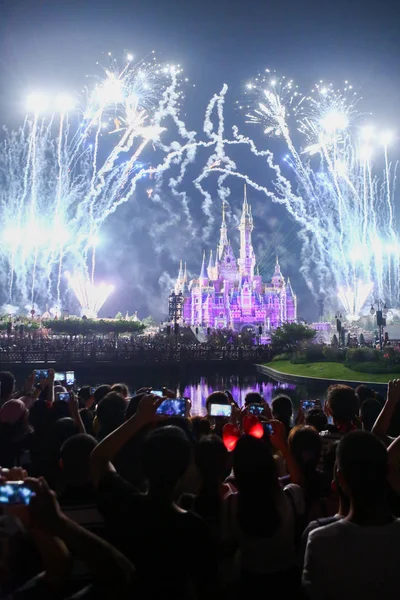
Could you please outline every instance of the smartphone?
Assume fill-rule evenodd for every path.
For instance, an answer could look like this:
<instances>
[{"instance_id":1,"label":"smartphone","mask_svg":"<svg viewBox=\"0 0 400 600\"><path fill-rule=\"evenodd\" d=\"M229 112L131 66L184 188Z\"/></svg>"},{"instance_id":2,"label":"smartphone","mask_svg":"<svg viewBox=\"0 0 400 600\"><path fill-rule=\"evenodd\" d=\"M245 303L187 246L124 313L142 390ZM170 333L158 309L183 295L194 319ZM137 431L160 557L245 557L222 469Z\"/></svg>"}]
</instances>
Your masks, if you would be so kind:
<instances>
[{"instance_id":1,"label":"smartphone","mask_svg":"<svg viewBox=\"0 0 400 600\"><path fill-rule=\"evenodd\" d=\"M228 417L228 419L231 415L232 410L232 406L227 404L223 404L211 403L210 408L210 416L219 417Z\"/></svg>"},{"instance_id":2,"label":"smartphone","mask_svg":"<svg viewBox=\"0 0 400 600\"><path fill-rule=\"evenodd\" d=\"M303 411L307 411L312 409L316 407L317 405L316 401L312 400L305 400L301 401L301 404Z\"/></svg>"},{"instance_id":3,"label":"smartphone","mask_svg":"<svg viewBox=\"0 0 400 600\"><path fill-rule=\"evenodd\" d=\"M164 395L162 391L163 390L152 390L151 393L153 395L160 396L158 397L163 397Z\"/></svg>"},{"instance_id":4,"label":"smartphone","mask_svg":"<svg viewBox=\"0 0 400 600\"><path fill-rule=\"evenodd\" d=\"M75 372L73 371L66 371L65 376L66 385L69 386L73 386L75 382Z\"/></svg>"},{"instance_id":5,"label":"smartphone","mask_svg":"<svg viewBox=\"0 0 400 600\"><path fill-rule=\"evenodd\" d=\"M262 415L264 412L264 406L260 404L250 404L248 408L249 412L249 413L253 414L257 416Z\"/></svg>"},{"instance_id":6,"label":"smartphone","mask_svg":"<svg viewBox=\"0 0 400 600\"><path fill-rule=\"evenodd\" d=\"M38 383L39 383L39 381L44 379L48 379L48 375L49 373L48 369L38 369L36 370L35 371L35 382Z\"/></svg>"},{"instance_id":7,"label":"smartphone","mask_svg":"<svg viewBox=\"0 0 400 600\"><path fill-rule=\"evenodd\" d=\"M263 423L264 432L269 435L273 434L273 425L270 423Z\"/></svg>"},{"instance_id":8,"label":"smartphone","mask_svg":"<svg viewBox=\"0 0 400 600\"><path fill-rule=\"evenodd\" d=\"M11 482L5 482L0 485L0 505L19 505L17 504L28 505L30 500L35 494L29 487L27 487L23 481L13 481Z\"/></svg>"},{"instance_id":9,"label":"smartphone","mask_svg":"<svg viewBox=\"0 0 400 600\"><path fill-rule=\"evenodd\" d=\"M70 395L69 392L60 392L58 393L57 394L57 399L58 401L62 401L66 402L70 399Z\"/></svg>"},{"instance_id":10,"label":"smartphone","mask_svg":"<svg viewBox=\"0 0 400 600\"><path fill-rule=\"evenodd\" d=\"M157 409L156 413L159 415L170 416L175 416L186 417L187 415L189 403L185 398L177 398L173 399L165 399L160 405Z\"/></svg>"},{"instance_id":11,"label":"smartphone","mask_svg":"<svg viewBox=\"0 0 400 600\"><path fill-rule=\"evenodd\" d=\"M61 382L65 381L66 377L66 373L64 372L55 372L54 380L57 381Z\"/></svg>"},{"instance_id":12,"label":"smartphone","mask_svg":"<svg viewBox=\"0 0 400 600\"><path fill-rule=\"evenodd\" d=\"M91 395L94 395L96 388L97 387L93 387L89 388L91 389Z\"/></svg>"}]
</instances>

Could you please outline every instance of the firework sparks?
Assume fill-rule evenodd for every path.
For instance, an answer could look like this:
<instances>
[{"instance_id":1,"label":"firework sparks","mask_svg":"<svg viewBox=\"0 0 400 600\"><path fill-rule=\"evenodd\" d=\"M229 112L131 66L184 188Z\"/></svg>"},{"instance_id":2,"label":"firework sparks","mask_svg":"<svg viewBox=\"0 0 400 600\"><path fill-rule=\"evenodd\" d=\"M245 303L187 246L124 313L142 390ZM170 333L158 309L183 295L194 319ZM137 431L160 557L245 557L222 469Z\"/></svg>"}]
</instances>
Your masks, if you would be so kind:
<instances>
[{"instance_id":1,"label":"firework sparks","mask_svg":"<svg viewBox=\"0 0 400 600\"><path fill-rule=\"evenodd\" d=\"M119 205L129 200L135 192L137 183L148 170L138 159L149 145L163 148L161 163L148 169L151 174L165 169L164 158L171 148L161 144L161 137L166 128L162 122L171 115L177 120L177 103L181 96L179 68L157 64L156 59L134 63L131 55L123 69L119 70L115 61L111 60L102 77L88 94L83 108L72 97L63 93L53 98L40 93L30 94L27 104L28 116L20 131L6 131L0 151L0 209L3 232L0 241L0 267L9 284L9 301L21 304L37 301L48 303L54 297L61 306L61 283L63 266L84 271L94 281L96 246L92 242L97 236L103 222Z\"/></svg>"},{"instance_id":2,"label":"firework sparks","mask_svg":"<svg viewBox=\"0 0 400 600\"><path fill-rule=\"evenodd\" d=\"M81 316L84 316L88 318L97 318L99 312L114 289L113 285L108 285L104 283L96 285L81 273L72 275L67 272L66 275L70 286L79 302L81 309Z\"/></svg>"},{"instance_id":3,"label":"firework sparks","mask_svg":"<svg viewBox=\"0 0 400 600\"><path fill-rule=\"evenodd\" d=\"M234 128L234 140L224 140L224 144L246 144L254 155L264 159L271 170L273 178L273 188L266 188L236 170L215 166L211 170L235 175L266 194L269 199L285 206L293 219L299 224L302 243L302 272L311 290L318 296L324 295L335 311L335 299L339 290L339 297L350 315L359 315L373 288L375 296L385 298L390 302L399 302L400 252L394 212L394 201L396 170L388 156L388 147L393 140L393 135L390 131L376 132L359 108L361 100L348 81L340 91L321 81L313 89L309 95L303 95L293 81L268 71L247 85L247 94L255 95L256 100L247 106L247 122L261 126L266 135L280 140L284 148L283 160L279 161L271 150L258 150L252 139L242 135ZM379 164L383 160L384 168L379 170Z\"/></svg>"}]
</instances>

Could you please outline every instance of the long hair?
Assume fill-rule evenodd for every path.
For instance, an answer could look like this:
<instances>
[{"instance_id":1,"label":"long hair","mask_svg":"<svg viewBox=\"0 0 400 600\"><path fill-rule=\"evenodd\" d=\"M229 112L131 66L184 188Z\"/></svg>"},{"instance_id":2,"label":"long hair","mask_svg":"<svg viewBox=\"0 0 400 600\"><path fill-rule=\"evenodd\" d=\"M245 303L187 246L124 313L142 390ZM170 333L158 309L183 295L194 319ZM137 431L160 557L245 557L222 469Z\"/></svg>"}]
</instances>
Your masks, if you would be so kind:
<instances>
[{"instance_id":1,"label":"long hair","mask_svg":"<svg viewBox=\"0 0 400 600\"><path fill-rule=\"evenodd\" d=\"M270 444L264 439L258 439L251 436L243 436L238 442L233 454L233 466L235 478L238 489L238 522L243 532L248 536L267 537L272 536L281 524L281 518L277 508L278 496L280 488L277 471Z\"/></svg>"},{"instance_id":2,"label":"long hair","mask_svg":"<svg viewBox=\"0 0 400 600\"><path fill-rule=\"evenodd\" d=\"M221 511L223 504L223 500L220 493L220 485L229 473L229 454L220 437L215 435L209 435L202 438L195 446L195 462L201 478L201 482L194 507L197 513L212 525L216 525L220 522Z\"/></svg>"}]
</instances>

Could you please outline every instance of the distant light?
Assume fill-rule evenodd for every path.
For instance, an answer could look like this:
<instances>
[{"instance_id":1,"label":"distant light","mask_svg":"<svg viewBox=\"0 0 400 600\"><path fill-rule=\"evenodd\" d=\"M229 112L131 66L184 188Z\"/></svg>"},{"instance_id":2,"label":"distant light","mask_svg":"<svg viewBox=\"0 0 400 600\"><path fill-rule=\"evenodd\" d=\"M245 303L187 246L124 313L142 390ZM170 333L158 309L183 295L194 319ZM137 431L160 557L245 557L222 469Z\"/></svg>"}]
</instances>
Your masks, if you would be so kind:
<instances>
[{"instance_id":1,"label":"distant light","mask_svg":"<svg viewBox=\"0 0 400 600\"><path fill-rule=\"evenodd\" d=\"M100 241L99 237L95 234L93 234L89 236L88 241L88 246L93 248L97 247L100 242Z\"/></svg>"},{"instance_id":2,"label":"distant light","mask_svg":"<svg viewBox=\"0 0 400 600\"><path fill-rule=\"evenodd\" d=\"M385 131L380 134L380 140L383 146L387 146L393 141L394 137L393 133L390 131Z\"/></svg>"},{"instance_id":3,"label":"distant light","mask_svg":"<svg viewBox=\"0 0 400 600\"><path fill-rule=\"evenodd\" d=\"M361 146L359 150L359 156L360 160L368 161L371 160L373 153L373 147L369 145L365 144L366 145Z\"/></svg>"},{"instance_id":4,"label":"distant light","mask_svg":"<svg viewBox=\"0 0 400 600\"><path fill-rule=\"evenodd\" d=\"M97 87L95 92L99 102L103 105L113 104L117 104L122 102L124 98L124 87L122 81L112 74L99 86Z\"/></svg>"},{"instance_id":5,"label":"distant light","mask_svg":"<svg viewBox=\"0 0 400 600\"><path fill-rule=\"evenodd\" d=\"M347 116L345 113L336 111L330 111L321 119L321 123L324 129L328 132L332 132L337 131L344 130L348 127L349 121Z\"/></svg>"},{"instance_id":6,"label":"distant light","mask_svg":"<svg viewBox=\"0 0 400 600\"><path fill-rule=\"evenodd\" d=\"M49 101L48 97L42 94L38 93L33 93L28 96L27 101L27 108L28 112L32 112L36 114L46 111L49 105Z\"/></svg>"},{"instance_id":7,"label":"distant light","mask_svg":"<svg viewBox=\"0 0 400 600\"><path fill-rule=\"evenodd\" d=\"M371 125L365 125L361 130L361 139L364 141L370 141L374 136L374 127Z\"/></svg>"},{"instance_id":8,"label":"distant light","mask_svg":"<svg viewBox=\"0 0 400 600\"><path fill-rule=\"evenodd\" d=\"M57 96L55 100L55 104L57 112L64 113L71 111L74 107L75 106L75 102L73 98L72 97L65 94L61 94Z\"/></svg>"},{"instance_id":9,"label":"distant light","mask_svg":"<svg viewBox=\"0 0 400 600\"><path fill-rule=\"evenodd\" d=\"M128 53L126 57L127 61L129 61L129 62L133 60L134 58L134 56L130 53Z\"/></svg>"}]
</instances>

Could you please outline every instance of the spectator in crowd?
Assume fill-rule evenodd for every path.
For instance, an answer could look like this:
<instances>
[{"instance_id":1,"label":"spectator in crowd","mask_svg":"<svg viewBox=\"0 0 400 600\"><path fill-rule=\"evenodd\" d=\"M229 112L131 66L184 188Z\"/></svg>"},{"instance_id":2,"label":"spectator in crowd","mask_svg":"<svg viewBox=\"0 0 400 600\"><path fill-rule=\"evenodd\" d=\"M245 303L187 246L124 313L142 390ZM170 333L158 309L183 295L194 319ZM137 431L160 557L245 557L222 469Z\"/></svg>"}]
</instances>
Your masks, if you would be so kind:
<instances>
[{"instance_id":1,"label":"spectator in crowd","mask_svg":"<svg viewBox=\"0 0 400 600\"><path fill-rule=\"evenodd\" d=\"M14 376L11 372L7 371L0 371L0 407L6 402L12 398L14 392L15 386L15 380Z\"/></svg>"},{"instance_id":2,"label":"spectator in crowd","mask_svg":"<svg viewBox=\"0 0 400 600\"><path fill-rule=\"evenodd\" d=\"M299 487L292 484L283 491L280 485L275 464L270 445L263 439L258 439L251 436L244 436L239 440L233 453L233 468L237 492L226 497L227 527L232 546L236 551L236 563L239 569L240 585L240 597L255 597L261 590L268 589L268 594L272 596L281 592L283 580L287 595L296 594L299 590L299 578L296 565L295 530L295 520L304 510L302 493Z\"/></svg>"},{"instance_id":3,"label":"spectator in crowd","mask_svg":"<svg viewBox=\"0 0 400 600\"><path fill-rule=\"evenodd\" d=\"M303 585L310 598L352 599L374 600L380 598L387 600L398 598L398 555L400 551L400 521L393 518L387 503L387 488L388 456L384 445L370 433L365 431L352 431L343 436L337 448L337 480L350 501L350 510L348 516L330 525L317 529L310 533L307 546L303 574ZM396 390L400 391L399 383Z\"/></svg>"},{"instance_id":4,"label":"spectator in crowd","mask_svg":"<svg viewBox=\"0 0 400 600\"><path fill-rule=\"evenodd\" d=\"M374 398L366 398L362 403L360 407L359 415L363 430L371 431L381 411L381 406L379 402Z\"/></svg>"},{"instance_id":5,"label":"spectator in crowd","mask_svg":"<svg viewBox=\"0 0 400 600\"><path fill-rule=\"evenodd\" d=\"M114 542L133 562L137 570L139 588L146 598L172 597L177 598L189 598L189 589L193 588L201 599L215 592L217 583L215 547L207 525L192 513L183 511L175 504L175 492L191 461L191 445L183 430L174 426L159 427L149 433L143 448L143 470L148 482L148 493L140 495L116 473L112 463L122 447L143 428L160 420L155 412L163 399L147 394L142 399L135 415L98 444L91 456L92 477L98 492L99 507L105 518L106 523L114 533ZM154 576L154 556L160 557L157 563L157 577Z\"/></svg>"},{"instance_id":6,"label":"spectator in crowd","mask_svg":"<svg viewBox=\"0 0 400 600\"><path fill-rule=\"evenodd\" d=\"M27 446L27 439L31 429L28 420L29 413L25 403L18 399L11 399L4 403L0 409L0 466L10 468L14 466L19 466L22 454Z\"/></svg>"},{"instance_id":7,"label":"spectator in crowd","mask_svg":"<svg viewBox=\"0 0 400 600\"><path fill-rule=\"evenodd\" d=\"M232 485L224 482L230 473L230 464L228 452L220 437L215 435L209 435L201 438L199 442L195 445L195 463L199 473L201 481L197 495L183 495L180 501L180 506L188 510L192 510L206 521L211 527L214 532L217 539L221 537L223 502L224 498L235 489Z\"/></svg>"},{"instance_id":8,"label":"spectator in crowd","mask_svg":"<svg viewBox=\"0 0 400 600\"><path fill-rule=\"evenodd\" d=\"M299 554L299 562L301 566L303 566L305 551L307 545L309 534L316 529L328 525L346 517L348 515L350 507L349 499L340 485L338 478L337 467L336 461L334 462L333 479L331 483L331 490L329 496L326 500L328 516L311 521L305 529L302 535L301 544ZM334 452L336 457L336 453L338 442L334 442Z\"/></svg>"},{"instance_id":9,"label":"spectator in crowd","mask_svg":"<svg viewBox=\"0 0 400 600\"><path fill-rule=\"evenodd\" d=\"M328 420L326 415L321 408L312 408L305 413L304 422L305 424L313 427L319 432L326 431L328 428Z\"/></svg>"},{"instance_id":10,"label":"spectator in crowd","mask_svg":"<svg viewBox=\"0 0 400 600\"><path fill-rule=\"evenodd\" d=\"M370 399L376 399L376 394L374 390L368 386L363 384L360 385L355 388L355 392L359 400L359 405L361 406L364 401Z\"/></svg>"},{"instance_id":11,"label":"spectator in crowd","mask_svg":"<svg viewBox=\"0 0 400 600\"><path fill-rule=\"evenodd\" d=\"M286 431L287 436L290 431L292 423L293 407L291 399L287 396L281 395L273 399L272 404L272 414L274 419L278 420L284 424Z\"/></svg>"},{"instance_id":12,"label":"spectator in crowd","mask_svg":"<svg viewBox=\"0 0 400 600\"><path fill-rule=\"evenodd\" d=\"M127 399L117 392L110 392L101 400L97 406L96 416L97 418L98 429L97 438L102 439L122 424L125 419L125 414L128 404Z\"/></svg>"},{"instance_id":13,"label":"spectator in crowd","mask_svg":"<svg viewBox=\"0 0 400 600\"><path fill-rule=\"evenodd\" d=\"M333 425L328 430L321 432L322 448L320 466L322 466L325 455L329 450L329 448L332 443L341 439L343 435L360 427L360 422L358 418L359 406L359 401L354 389L346 385L339 384L328 387L325 409L328 416L332 417Z\"/></svg>"},{"instance_id":14,"label":"spectator in crowd","mask_svg":"<svg viewBox=\"0 0 400 600\"><path fill-rule=\"evenodd\" d=\"M250 392L246 394L245 398L244 403L246 407L250 405L251 404L263 404L264 402L264 398L257 392Z\"/></svg>"},{"instance_id":15,"label":"spectator in crowd","mask_svg":"<svg viewBox=\"0 0 400 600\"><path fill-rule=\"evenodd\" d=\"M288 439L288 449L299 468L301 473L301 482L304 492L306 520L318 516L325 516L325 509L323 504L320 499L325 498L329 492L323 472L317 469L320 459L322 445L321 438L314 427L298 425L290 431Z\"/></svg>"},{"instance_id":16,"label":"spectator in crowd","mask_svg":"<svg viewBox=\"0 0 400 600\"><path fill-rule=\"evenodd\" d=\"M129 389L127 385L122 383L118 383L111 386L111 391L114 392L118 393L126 399L128 398L129 394Z\"/></svg>"}]
</instances>

